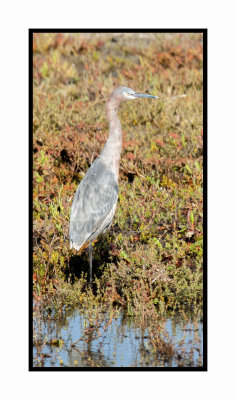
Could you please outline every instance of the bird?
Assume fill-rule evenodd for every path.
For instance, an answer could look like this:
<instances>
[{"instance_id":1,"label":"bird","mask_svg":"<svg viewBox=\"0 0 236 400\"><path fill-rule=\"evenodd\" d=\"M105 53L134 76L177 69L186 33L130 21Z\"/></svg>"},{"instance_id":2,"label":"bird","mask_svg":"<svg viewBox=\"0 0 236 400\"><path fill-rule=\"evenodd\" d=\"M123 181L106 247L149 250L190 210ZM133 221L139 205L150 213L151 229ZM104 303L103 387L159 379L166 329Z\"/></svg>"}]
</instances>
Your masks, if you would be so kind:
<instances>
[{"instance_id":1,"label":"bird","mask_svg":"<svg viewBox=\"0 0 236 400\"><path fill-rule=\"evenodd\" d=\"M99 157L96 158L81 181L74 196L71 208L69 230L70 247L79 250L85 242L89 242L90 286L92 283L92 243L98 236L109 228L112 222L116 209L118 198L118 184L119 168L122 145L122 129L120 121L118 117L118 109L120 104L126 101L143 98L158 98L160 97L148 94L138 93L127 87L117 87L111 94L106 105L106 116L108 121L109 129L108 138Z\"/></svg>"}]
</instances>

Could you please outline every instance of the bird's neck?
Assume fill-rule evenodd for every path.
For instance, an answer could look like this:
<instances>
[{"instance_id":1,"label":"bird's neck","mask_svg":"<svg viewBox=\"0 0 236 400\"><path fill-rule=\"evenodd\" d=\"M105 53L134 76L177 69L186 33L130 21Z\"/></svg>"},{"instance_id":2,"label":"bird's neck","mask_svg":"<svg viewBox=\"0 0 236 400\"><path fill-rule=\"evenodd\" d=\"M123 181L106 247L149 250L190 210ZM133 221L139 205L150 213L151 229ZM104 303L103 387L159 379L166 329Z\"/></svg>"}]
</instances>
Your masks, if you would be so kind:
<instances>
[{"instance_id":1,"label":"bird's neck","mask_svg":"<svg viewBox=\"0 0 236 400\"><path fill-rule=\"evenodd\" d=\"M120 158L122 147L122 130L120 121L117 113L119 104L115 102L110 101L107 103L106 112L107 118L109 125L109 135L102 152L101 156L103 160L115 174L118 181L119 167Z\"/></svg>"}]
</instances>

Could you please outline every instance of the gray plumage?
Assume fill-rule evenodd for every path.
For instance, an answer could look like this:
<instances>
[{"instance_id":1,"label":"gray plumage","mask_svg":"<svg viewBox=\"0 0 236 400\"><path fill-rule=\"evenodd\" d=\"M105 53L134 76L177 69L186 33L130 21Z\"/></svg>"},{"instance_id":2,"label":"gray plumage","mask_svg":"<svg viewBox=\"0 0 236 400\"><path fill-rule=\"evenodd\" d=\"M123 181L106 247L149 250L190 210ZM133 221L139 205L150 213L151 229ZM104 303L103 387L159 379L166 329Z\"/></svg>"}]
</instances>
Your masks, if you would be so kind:
<instances>
[{"instance_id":1,"label":"gray plumage","mask_svg":"<svg viewBox=\"0 0 236 400\"><path fill-rule=\"evenodd\" d=\"M103 162L102 158L98 157L94 162L81 182L74 197L71 210L70 227L70 242L71 246L78 250L87 241L92 241L109 226L113 217L118 197L118 186L116 178L113 172L111 172Z\"/></svg>"},{"instance_id":2,"label":"gray plumage","mask_svg":"<svg viewBox=\"0 0 236 400\"><path fill-rule=\"evenodd\" d=\"M70 247L79 250L84 243L90 241L90 283L92 280L92 242L100 234L106 230L111 224L115 211L118 198L118 186L119 164L122 145L122 131L120 122L117 113L119 105L121 102L138 98L144 98L146 97L155 98L159 97L150 95L133 92L133 90L125 87L119 87L113 91L107 103L106 112L109 125L109 134L108 139L99 157L93 163L80 183L74 197L71 209L69 233L70 239Z\"/></svg>"}]
</instances>

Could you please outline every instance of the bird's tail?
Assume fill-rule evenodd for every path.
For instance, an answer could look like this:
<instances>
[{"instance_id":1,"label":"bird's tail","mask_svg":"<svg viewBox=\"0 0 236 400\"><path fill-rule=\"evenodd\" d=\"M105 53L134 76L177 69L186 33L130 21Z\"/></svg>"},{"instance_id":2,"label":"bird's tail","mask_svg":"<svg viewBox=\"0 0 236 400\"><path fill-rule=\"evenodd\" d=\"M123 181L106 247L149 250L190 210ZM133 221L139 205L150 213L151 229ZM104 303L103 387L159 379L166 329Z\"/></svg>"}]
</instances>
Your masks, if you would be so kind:
<instances>
[{"instance_id":1,"label":"bird's tail","mask_svg":"<svg viewBox=\"0 0 236 400\"><path fill-rule=\"evenodd\" d=\"M74 249L73 248L77 250L77 251L81 248L84 243L80 244L80 243L77 244L72 241L74 240L70 240L70 249Z\"/></svg>"}]
</instances>

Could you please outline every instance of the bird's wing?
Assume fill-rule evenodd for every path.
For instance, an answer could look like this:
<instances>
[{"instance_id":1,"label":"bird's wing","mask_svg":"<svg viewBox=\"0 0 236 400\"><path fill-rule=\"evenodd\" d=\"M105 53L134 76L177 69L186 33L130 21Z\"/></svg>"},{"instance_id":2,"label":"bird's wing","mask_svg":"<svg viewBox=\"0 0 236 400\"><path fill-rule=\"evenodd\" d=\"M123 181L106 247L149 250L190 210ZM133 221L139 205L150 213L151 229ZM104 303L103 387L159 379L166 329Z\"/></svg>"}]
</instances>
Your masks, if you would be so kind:
<instances>
[{"instance_id":1,"label":"bird's wing","mask_svg":"<svg viewBox=\"0 0 236 400\"><path fill-rule=\"evenodd\" d=\"M78 249L93 235L97 232L100 233L105 229L102 225L111 212L111 211L116 204L118 196L118 186L115 176L99 158L92 165L81 182L74 197L71 210L70 223L70 237L71 247ZM109 224L112 221L108 221Z\"/></svg>"}]
</instances>

